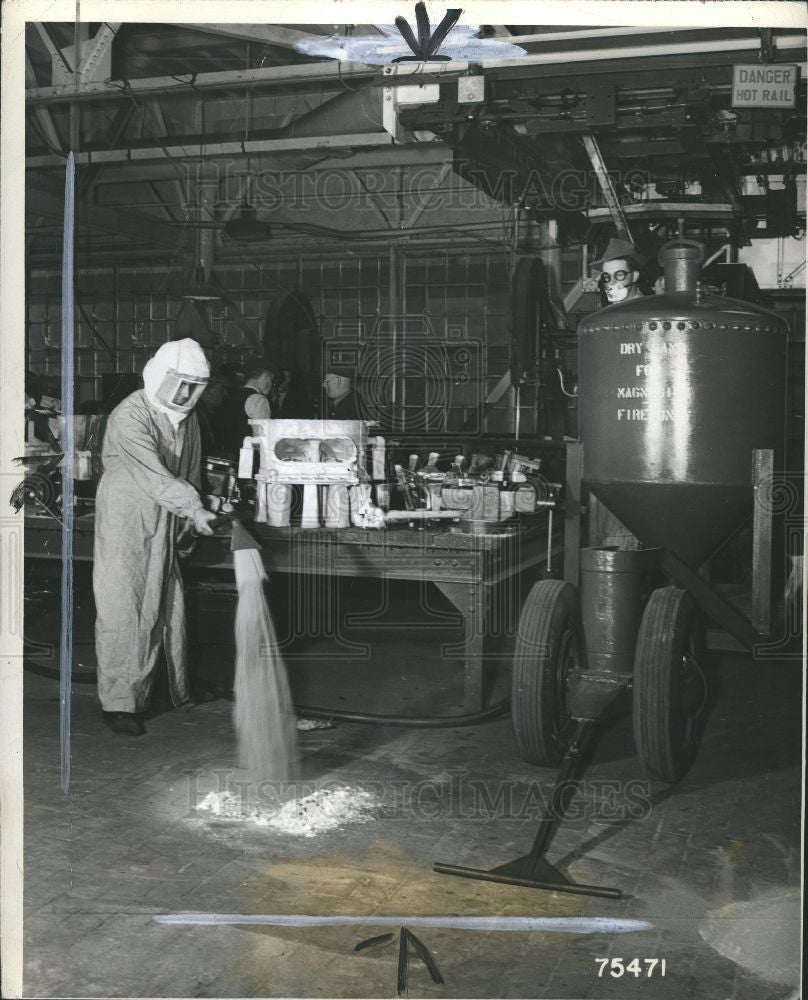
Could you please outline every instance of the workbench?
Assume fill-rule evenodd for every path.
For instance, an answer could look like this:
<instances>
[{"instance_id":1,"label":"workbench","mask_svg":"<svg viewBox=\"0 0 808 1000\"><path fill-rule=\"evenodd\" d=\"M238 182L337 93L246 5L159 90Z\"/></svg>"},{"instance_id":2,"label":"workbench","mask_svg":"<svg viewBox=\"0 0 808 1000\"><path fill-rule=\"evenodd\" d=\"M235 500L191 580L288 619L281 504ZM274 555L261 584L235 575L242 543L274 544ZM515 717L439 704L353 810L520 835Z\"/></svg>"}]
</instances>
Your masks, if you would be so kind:
<instances>
[{"instance_id":1,"label":"workbench","mask_svg":"<svg viewBox=\"0 0 808 1000\"><path fill-rule=\"evenodd\" d=\"M548 516L546 512L522 519L519 530L505 535L472 534L444 525L423 528L395 527L379 530L353 528L331 529L272 528L261 524L249 524L250 531L261 543L261 556L268 573L415 581L434 584L463 618L463 642L446 653L456 652L464 660L464 708L471 712L485 707L486 639L502 622L492 622L493 596L502 585L512 585L503 598L521 602L523 573L534 579L547 567L548 543ZM46 516L27 516L25 530L25 556L29 559L61 559L61 524ZM188 565L208 569L232 570L232 556L229 551L229 532L219 537L201 538ZM75 561L92 561L94 520L90 513L75 518L73 546ZM561 542L553 538L552 563L560 568Z\"/></svg>"}]
</instances>

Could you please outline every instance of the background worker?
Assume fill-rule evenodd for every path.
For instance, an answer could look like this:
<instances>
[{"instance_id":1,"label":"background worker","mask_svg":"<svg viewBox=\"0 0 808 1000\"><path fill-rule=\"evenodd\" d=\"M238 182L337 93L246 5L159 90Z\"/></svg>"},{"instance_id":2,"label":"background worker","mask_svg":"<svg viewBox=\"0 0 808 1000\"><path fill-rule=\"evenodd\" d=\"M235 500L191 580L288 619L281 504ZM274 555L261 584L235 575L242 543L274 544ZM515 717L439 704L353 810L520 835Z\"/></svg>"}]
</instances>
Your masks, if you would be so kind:
<instances>
[{"instance_id":1,"label":"background worker","mask_svg":"<svg viewBox=\"0 0 808 1000\"><path fill-rule=\"evenodd\" d=\"M252 435L250 421L270 418L272 414L269 399L274 380L273 373L263 360L257 360L246 365L246 382L243 386L232 388L228 398L222 409L222 425L224 438L228 449L228 457L237 457L244 438Z\"/></svg>"},{"instance_id":2,"label":"background worker","mask_svg":"<svg viewBox=\"0 0 808 1000\"><path fill-rule=\"evenodd\" d=\"M358 403L354 389L354 370L347 367L332 365L326 372L323 384L327 398L326 415L329 419L348 420L359 419Z\"/></svg>"},{"instance_id":3,"label":"background worker","mask_svg":"<svg viewBox=\"0 0 808 1000\"><path fill-rule=\"evenodd\" d=\"M614 237L609 242L604 253L600 259L592 262L592 266L600 272L599 287L601 291L601 305L611 305L641 297L645 294L639 285L641 268L643 261L632 242L626 239Z\"/></svg>"},{"instance_id":4,"label":"background worker","mask_svg":"<svg viewBox=\"0 0 808 1000\"><path fill-rule=\"evenodd\" d=\"M200 433L203 460L209 456L222 457L226 455L226 443L224 439L223 410L228 399L229 391L227 383L219 377L215 376L210 378L201 396L195 411Z\"/></svg>"},{"instance_id":5,"label":"background worker","mask_svg":"<svg viewBox=\"0 0 808 1000\"><path fill-rule=\"evenodd\" d=\"M218 368L217 373L217 377L224 381L228 389L239 388L244 386L247 377L245 364L242 362L227 362L221 364Z\"/></svg>"},{"instance_id":6,"label":"background worker","mask_svg":"<svg viewBox=\"0 0 808 1000\"><path fill-rule=\"evenodd\" d=\"M109 415L102 452L103 470L96 497L93 581L97 615L95 628L99 694L105 723L116 733L139 735L146 731L140 716L149 703L161 648L165 655L171 699L176 708L189 703L183 587L176 552L179 533L192 527L200 534L213 534L208 524L216 515L204 509L201 495L201 454L199 428L193 411L207 383L210 369L199 343L186 339L163 345L143 368L144 387L124 399Z\"/></svg>"},{"instance_id":7,"label":"background worker","mask_svg":"<svg viewBox=\"0 0 808 1000\"><path fill-rule=\"evenodd\" d=\"M311 419L315 417L314 408L309 399L309 393L300 372L293 370L283 369L280 374L280 379L274 384L270 399L272 414L273 418L286 419L298 418Z\"/></svg>"}]
</instances>

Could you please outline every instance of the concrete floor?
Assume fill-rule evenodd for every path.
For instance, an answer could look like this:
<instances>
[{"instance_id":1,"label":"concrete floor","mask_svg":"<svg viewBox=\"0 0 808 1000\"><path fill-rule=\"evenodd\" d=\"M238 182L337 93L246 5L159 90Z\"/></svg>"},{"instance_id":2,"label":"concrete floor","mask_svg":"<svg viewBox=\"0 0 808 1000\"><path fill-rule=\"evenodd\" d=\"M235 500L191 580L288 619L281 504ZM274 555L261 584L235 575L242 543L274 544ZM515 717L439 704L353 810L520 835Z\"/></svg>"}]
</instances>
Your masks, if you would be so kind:
<instances>
[{"instance_id":1,"label":"concrete floor","mask_svg":"<svg viewBox=\"0 0 808 1000\"><path fill-rule=\"evenodd\" d=\"M621 887L627 898L610 901L467 881L431 873L433 860L490 867L527 851L553 774L519 760L507 717L469 729L419 730L351 724L301 735L303 787L336 781L371 789L382 799L373 820L306 840L240 823L204 822L192 807L204 792L245 777L237 770L228 700L152 717L143 739L115 737L101 725L94 685L76 684L73 691L72 784L66 797L59 792L58 684L26 674L26 853L25 996L216 996L395 997L397 945L355 954L354 944L385 929L366 925L318 928L160 925L154 915L177 912L350 914L415 915L603 916L649 920L654 929L623 934L415 929L439 964L446 985L434 985L421 964L411 961L409 994L427 997L699 997L763 1000L792 996L798 981L800 888L801 666L798 659L757 663L740 654L719 653L708 667L716 692L701 752L692 772L676 787L640 783L628 715L611 724L598 745L574 813L558 833L550 858L579 881ZM366 641L368 656L345 647L336 658L334 639L302 640L291 649L288 664L298 702L378 712L459 712L461 664L439 652L458 632L435 620L427 631L416 593L399 588L373 622L342 631L342 642ZM597 958L665 958L665 978L598 977ZM56 633L48 596L27 605L28 636L44 643ZM79 600L77 661L91 657L92 611L86 595ZM229 650L209 644L195 651L195 665L227 675ZM375 594L357 583L345 597L354 611L368 606ZM508 685L503 669L494 696Z\"/></svg>"}]
</instances>

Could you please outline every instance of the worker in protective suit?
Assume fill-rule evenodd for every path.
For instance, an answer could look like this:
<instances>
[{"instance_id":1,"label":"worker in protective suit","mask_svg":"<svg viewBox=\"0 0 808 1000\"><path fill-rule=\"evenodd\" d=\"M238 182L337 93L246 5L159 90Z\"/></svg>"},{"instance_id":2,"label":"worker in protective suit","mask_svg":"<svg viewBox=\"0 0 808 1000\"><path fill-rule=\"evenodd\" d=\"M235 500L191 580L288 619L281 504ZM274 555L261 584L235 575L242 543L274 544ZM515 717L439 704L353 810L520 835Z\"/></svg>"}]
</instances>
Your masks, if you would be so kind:
<instances>
[{"instance_id":1,"label":"worker in protective suit","mask_svg":"<svg viewBox=\"0 0 808 1000\"><path fill-rule=\"evenodd\" d=\"M95 635L98 670L98 690L106 724L116 732L140 736L146 730L139 716L148 705L161 647L166 657L172 703L177 707L190 702L186 663L184 599L176 545L179 534L192 528L201 534L213 534L208 524L216 515L204 509L201 497L201 446L196 417L192 412L209 379L209 366L199 343L186 339L164 344L143 368L144 389L132 393L112 411L107 424L102 451L103 470L96 501L93 582L97 614Z\"/></svg>"}]
</instances>

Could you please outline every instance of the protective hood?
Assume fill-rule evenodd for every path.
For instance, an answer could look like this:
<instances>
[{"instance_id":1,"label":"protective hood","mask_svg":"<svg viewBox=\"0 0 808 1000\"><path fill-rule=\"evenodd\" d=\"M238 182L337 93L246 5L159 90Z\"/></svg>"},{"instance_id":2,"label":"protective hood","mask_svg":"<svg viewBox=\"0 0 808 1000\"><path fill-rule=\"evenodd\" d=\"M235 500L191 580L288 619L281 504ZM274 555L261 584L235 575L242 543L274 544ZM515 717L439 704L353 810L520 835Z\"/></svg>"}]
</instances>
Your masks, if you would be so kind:
<instances>
[{"instance_id":1,"label":"protective hood","mask_svg":"<svg viewBox=\"0 0 808 1000\"><path fill-rule=\"evenodd\" d=\"M203 392L210 373L208 362L200 345L191 338L165 343L146 364L143 373L145 394L150 404L167 415L175 427L190 414Z\"/></svg>"}]
</instances>

